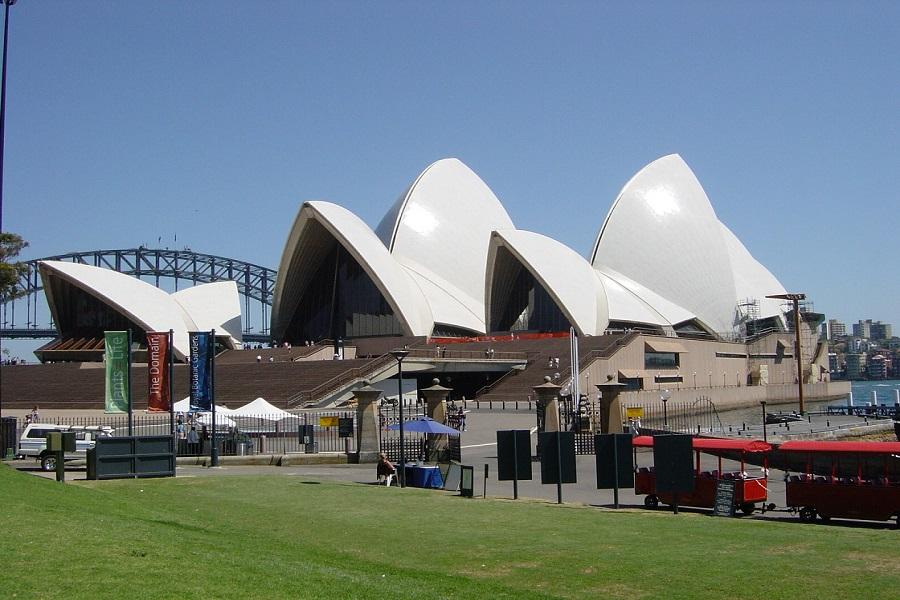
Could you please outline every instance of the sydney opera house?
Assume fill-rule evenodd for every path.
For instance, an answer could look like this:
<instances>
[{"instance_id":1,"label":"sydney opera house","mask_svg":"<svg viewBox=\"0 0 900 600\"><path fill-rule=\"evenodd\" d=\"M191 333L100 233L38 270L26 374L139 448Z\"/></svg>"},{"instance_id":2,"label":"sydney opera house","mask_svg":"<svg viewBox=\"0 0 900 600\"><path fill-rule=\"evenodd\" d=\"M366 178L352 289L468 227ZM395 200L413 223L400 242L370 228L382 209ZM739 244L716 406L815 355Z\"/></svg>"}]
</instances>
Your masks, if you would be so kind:
<instances>
[{"instance_id":1,"label":"sydney opera house","mask_svg":"<svg viewBox=\"0 0 900 600\"><path fill-rule=\"evenodd\" d=\"M585 255L538 232L520 230L492 190L468 166L453 158L436 161L419 174L374 228L343 206L325 201L303 202L288 234L278 268L272 303L270 333L273 346L309 347L325 340L341 340L357 356L378 357L396 345L445 349L416 367L426 386L433 374L453 371L461 394L526 394L528 377L519 378L519 388L495 381L511 370L535 371L536 362L559 355L559 348L541 347L541 340L562 338L574 331L586 352L576 372L580 390L602 382L620 383L635 402L658 398L661 386L694 399L698 388L717 388L716 396L726 403L790 400L800 379L811 386L810 396L826 397L836 392L828 386L827 352L815 335L822 316L804 311L801 373L794 364L793 324L782 301L768 298L786 290L718 218L699 180L679 155L667 155L645 166L624 185L600 226L593 246ZM216 329L220 351L241 348L241 309L234 282L207 284L169 294L145 282L106 269L70 263L43 262L39 269L59 337L37 353L46 362L96 360L103 329L131 329L140 340L142 332L173 330L178 359L186 355L187 331ZM460 361L450 367L445 359L448 347L516 351L527 357L518 364L489 365ZM298 396L274 391L267 398L290 408ZM384 369L365 375L374 381L397 373ZM573 371L553 372L563 386ZM333 401L341 396L330 389L319 401ZM306 359L289 355L293 363Z\"/></svg>"},{"instance_id":2,"label":"sydney opera house","mask_svg":"<svg viewBox=\"0 0 900 600\"><path fill-rule=\"evenodd\" d=\"M272 335L275 340L297 343L307 340L395 335L453 337L515 331L568 331L572 326L580 336L598 336L609 330L640 329L668 336L729 333L747 317L739 309L749 299L755 308L753 319L767 319L771 328L783 327L781 304L765 297L786 292L776 278L754 258L728 228L719 221L700 183L679 155L670 155L650 163L627 183L611 207L588 258L557 241L537 233L517 229L499 200L475 173L457 159L443 159L427 167L394 204L374 231L350 211L329 202L304 202L295 220L281 259L273 304Z\"/></svg>"}]
</instances>

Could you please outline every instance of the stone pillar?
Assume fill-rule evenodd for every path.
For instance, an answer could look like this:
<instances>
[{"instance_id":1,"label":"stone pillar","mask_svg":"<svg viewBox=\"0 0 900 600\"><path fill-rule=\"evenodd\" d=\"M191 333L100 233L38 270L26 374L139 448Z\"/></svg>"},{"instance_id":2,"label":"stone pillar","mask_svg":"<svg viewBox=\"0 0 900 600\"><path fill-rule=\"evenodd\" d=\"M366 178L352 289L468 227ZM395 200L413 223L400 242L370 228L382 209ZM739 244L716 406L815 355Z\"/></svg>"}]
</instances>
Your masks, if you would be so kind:
<instances>
[{"instance_id":1,"label":"stone pillar","mask_svg":"<svg viewBox=\"0 0 900 600\"><path fill-rule=\"evenodd\" d=\"M553 384L550 376L545 376L543 384L533 387L534 397L536 401L537 421L537 437L536 454L541 457L541 432L560 432L559 404L559 392L561 386Z\"/></svg>"},{"instance_id":2,"label":"stone pillar","mask_svg":"<svg viewBox=\"0 0 900 600\"><path fill-rule=\"evenodd\" d=\"M622 433L622 417L621 410L618 400L619 392L626 387L625 384L621 384L612 376L608 376L607 382L594 385L600 393L599 405L600 419L600 433Z\"/></svg>"},{"instance_id":3,"label":"stone pillar","mask_svg":"<svg viewBox=\"0 0 900 600\"><path fill-rule=\"evenodd\" d=\"M419 390L425 399L427 416L442 424L447 424L447 399L452 388L442 387L438 379L434 378L430 387ZM449 442L448 435L440 434L427 434L426 439L426 453L428 461L447 462Z\"/></svg>"},{"instance_id":4,"label":"stone pillar","mask_svg":"<svg viewBox=\"0 0 900 600\"><path fill-rule=\"evenodd\" d=\"M353 391L357 402L357 440L356 462L361 463L377 463L380 451L379 421L377 411L377 401L383 391L372 387L368 381L364 381L364 387Z\"/></svg>"},{"instance_id":5,"label":"stone pillar","mask_svg":"<svg viewBox=\"0 0 900 600\"><path fill-rule=\"evenodd\" d=\"M533 388L534 394L538 408L543 414L543 423L538 425L538 432L542 431L551 432L560 431L559 406L559 392L561 386L553 384L549 376L545 376L544 383Z\"/></svg>"}]
</instances>

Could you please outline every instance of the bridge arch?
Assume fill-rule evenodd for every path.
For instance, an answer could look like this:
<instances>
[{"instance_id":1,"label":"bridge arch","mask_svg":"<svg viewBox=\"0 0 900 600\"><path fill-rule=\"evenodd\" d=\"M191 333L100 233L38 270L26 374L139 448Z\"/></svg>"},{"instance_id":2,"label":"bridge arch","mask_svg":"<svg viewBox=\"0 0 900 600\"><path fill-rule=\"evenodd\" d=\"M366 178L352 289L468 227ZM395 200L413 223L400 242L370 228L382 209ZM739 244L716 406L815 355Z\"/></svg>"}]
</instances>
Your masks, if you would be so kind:
<instances>
[{"instance_id":1,"label":"bridge arch","mask_svg":"<svg viewBox=\"0 0 900 600\"><path fill-rule=\"evenodd\" d=\"M269 316L277 272L268 268L236 259L201 253L190 250L155 249L139 246L138 248L76 252L39 258L24 262L28 268L19 278L16 289L24 293L20 298L3 302L0 317L3 338L38 338L53 337L55 332L42 292L42 284L37 265L41 261L49 260L79 263L109 269L153 283L157 287L166 282L174 282L174 292L178 290L179 282L188 282L192 285L229 280L236 282L242 301L244 341L269 341ZM39 308L46 310L46 326L39 323ZM22 308L26 310L22 321Z\"/></svg>"}]
</instances>

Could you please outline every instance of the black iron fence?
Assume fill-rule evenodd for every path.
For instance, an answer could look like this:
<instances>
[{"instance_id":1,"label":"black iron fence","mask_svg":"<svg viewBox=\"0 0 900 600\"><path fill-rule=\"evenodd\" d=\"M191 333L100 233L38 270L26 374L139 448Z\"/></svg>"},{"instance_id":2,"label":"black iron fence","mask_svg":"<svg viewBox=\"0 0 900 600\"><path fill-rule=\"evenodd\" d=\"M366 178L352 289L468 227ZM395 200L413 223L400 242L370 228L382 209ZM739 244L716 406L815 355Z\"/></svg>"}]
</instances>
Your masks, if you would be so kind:
<instances>
[{"instance_id":1,"label":"black iron fence","mask_svg":"<svg viewBox=\"0 0 900 600\"><path fill-rule=\"evenodd\" d=\"M725 429L719 417L715 404L708 397L702 396L693 401L674 401L645 403L625 406L625 419L640 430L665 431L684 433L703 434L722 433ZM630 411L633 416L642 411L642 415L628 418Z\"/></svg>"},{"instance_id":2,"label":"black iron fence","mask_svg":"<svg viewBox=\"0 0 900 600\"><path fill-rule=\"evenodd\" d=\"M356 424L355 411L314 411L277 419L266 415L239 416L217 413L216 433L221 455L268 454L282 454L302 452L355 452ZM147 436L172 434L172 427L168 414L155 415L135 414L132 420L132 428L129 432L127 415L75 416L41 418L40 423L74 427L103 426L112 428L112 436ZM175 420L176 451L178 456L209 455L212 433L211 415L189 415ZM16 425L16 441L20 438L27 424L24 419L18 419ZM301 427L306 427L307 436L301 437Z\"/></svg>"}]
</instances>

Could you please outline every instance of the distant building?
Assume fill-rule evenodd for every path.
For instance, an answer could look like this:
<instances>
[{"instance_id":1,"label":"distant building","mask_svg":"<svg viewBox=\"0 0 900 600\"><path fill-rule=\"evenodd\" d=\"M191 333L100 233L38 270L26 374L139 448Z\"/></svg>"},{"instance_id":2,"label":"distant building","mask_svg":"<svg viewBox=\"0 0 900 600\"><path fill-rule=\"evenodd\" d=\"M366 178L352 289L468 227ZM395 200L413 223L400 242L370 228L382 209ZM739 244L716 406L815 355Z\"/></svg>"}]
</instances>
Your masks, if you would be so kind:
<instances>
[{"instance_id":1,"label":"distant building","mask_svg":"<svg viewBox=\"0 0 900 600\"><path fill-rule=\"evenodd\" d=\"M865 374L866 360L866 355L862 353L855 352L846 354L846 375L847 379L863 379Z\"/></svg>"},{"instance_id":2,"label":"distant building","mask_svg":"<svg viewBox=\"0 0 900 600\"><path fill-rule=\"evenodd\" d=\"M861 320L852 326L852 332L854 337L867 338L867 339L871 337L871 326L872 322L870 318L869 320Z\"/></svg>"},{"instance_id":3,"label":"distant building","mask_svg":"<svg viewBox=\"0 0 900 600\"><path fill-rule=\"evenodd\" d=\"M888 375L887 366L891 363L882 355L879 354L871 357L866 366L866 369L869 379L887 379Z\"/></svg>"},{"instance_id":4,"label":"distant building","mask_svg":"<svg viewBox=\"0 0 900 600\"><path fill-rule=\"evenodd\" d=\"M827 324L828 330L828 339L833 340L837 338L845 337L847 334L847 329L846 324L839 321L835 319L829 319Z\"/></svg>"},{"instance_id":5,"label":"distant building","mask_svg":"<svg viewBox=\"0 0 900 600\"><path fill-rule=\"evenodd\" d=\"M870 339L877 340L886 340L892 338L892 325L888 323L884 323L877 321L878 322L870 323L869 327L870 331Z\"/></svg>"},{"instance_id":6,"label":"distant building","mask_svg":"<svg viewBox=\"0 0 900 600\"><path fill-rule=\"evenodd\" d=\"M832 377L837 377L840 373L838 354L833 352L828 354L829 362L829 371Z\"/></svg>"}]
</instances>

